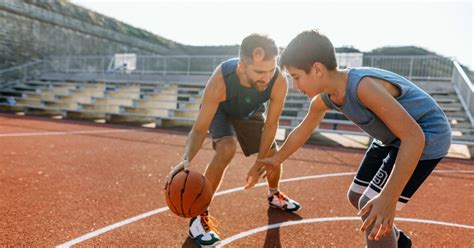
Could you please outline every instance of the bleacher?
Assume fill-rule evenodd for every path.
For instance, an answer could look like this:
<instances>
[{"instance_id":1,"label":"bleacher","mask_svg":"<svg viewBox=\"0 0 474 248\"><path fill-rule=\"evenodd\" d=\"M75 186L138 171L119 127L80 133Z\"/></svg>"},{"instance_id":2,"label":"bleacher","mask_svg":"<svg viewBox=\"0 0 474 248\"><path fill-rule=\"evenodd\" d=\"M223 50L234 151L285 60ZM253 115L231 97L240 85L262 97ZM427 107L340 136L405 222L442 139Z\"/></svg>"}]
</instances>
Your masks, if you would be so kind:
<instances>
[{"instance_id":1,"label":"bleacher","mask_svg":"<svg viewBox=\"0 0 474 248\"><path fill-rule=\"evenodd\" d=\"M93 120L99 122L136 124L160 127L191 127L198 113L204 87L204 84L156 83L119 83L115 82L47 81L32 80L13 84L9 87L0 90L0 110L10 112L20 112L30 115L36 115L55 116L60 118ZM474 131L461 104L450 83L443 81L418 81L418 85L432 95L445 112L448 117L453 129L453 140L457 143L464 144L474 141ZM280 121L280 127L289 131L299 124L304 117L309 106L309 99L294 90L290 89L288 93L284 109ZM362 131L338 112L329 110L317 131L357 135L364 135Z\"/></svg>"}]
</instances>

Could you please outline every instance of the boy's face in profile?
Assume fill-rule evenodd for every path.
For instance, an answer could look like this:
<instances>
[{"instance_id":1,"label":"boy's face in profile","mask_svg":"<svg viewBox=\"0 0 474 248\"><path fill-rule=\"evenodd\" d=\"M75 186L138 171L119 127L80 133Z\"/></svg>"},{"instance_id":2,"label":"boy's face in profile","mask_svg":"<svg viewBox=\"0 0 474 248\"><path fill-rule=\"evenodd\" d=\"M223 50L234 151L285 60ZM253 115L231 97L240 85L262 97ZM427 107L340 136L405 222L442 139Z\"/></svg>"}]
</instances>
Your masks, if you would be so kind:
<instances>
[{"instance_id":1,"label":"boy's face in profile","mask_svg":"<svg viewBox=\"0 0 474 248\"><path fill-rule=\"evenodd\" d=\"M293 82L293 89L300 91L303 94L309 97L310 98L312 98L318 94L319 94L318 85L317 80L314 74L314 69L313 67L308 75L304 70L303 70L290 66L285 67L285 68L288 74L292 76Z\"/></svg>"}]
</instances>

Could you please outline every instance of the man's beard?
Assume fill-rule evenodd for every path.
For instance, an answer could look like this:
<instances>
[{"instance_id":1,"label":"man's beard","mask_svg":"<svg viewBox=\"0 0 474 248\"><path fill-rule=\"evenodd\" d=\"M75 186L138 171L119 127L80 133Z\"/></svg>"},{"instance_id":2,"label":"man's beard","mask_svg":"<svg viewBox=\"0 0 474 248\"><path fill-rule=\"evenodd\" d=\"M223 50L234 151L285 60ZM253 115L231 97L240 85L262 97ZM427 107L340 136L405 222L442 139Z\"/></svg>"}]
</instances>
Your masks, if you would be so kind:
<instances>
[{"instance_id":1,"label":"man's beard","mask_svg":"<svg viewBox=\"0 0 474 248\"><path fill-rule=\"evenodd\" d=\"M258 91L261 92L265 91L267 89L268 85L267 84L266 86L264 81L255 81L248 79L247 79L249 84Z\"/></svg>"}]
</instances>

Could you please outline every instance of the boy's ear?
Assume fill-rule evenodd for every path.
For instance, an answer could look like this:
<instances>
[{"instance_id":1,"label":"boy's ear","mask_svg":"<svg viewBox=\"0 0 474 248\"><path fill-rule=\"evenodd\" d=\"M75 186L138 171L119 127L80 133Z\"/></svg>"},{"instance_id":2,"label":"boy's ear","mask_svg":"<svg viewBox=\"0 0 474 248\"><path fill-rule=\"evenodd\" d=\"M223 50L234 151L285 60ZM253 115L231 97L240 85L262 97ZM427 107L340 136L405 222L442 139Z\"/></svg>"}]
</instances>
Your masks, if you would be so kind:
<instances>
[{"instance_id":1,"label":"boy's ear","mask_svg":"<svg viewBox=\"0 0 474 248\"><path fill-rule=\"evenodd\" d=\"M316 76L319 77L320 77L325 73L326 69L326 68L323 64L319 62L315 62L313 65L313 71L314 71Z\"/></svg>"}]
</instances>

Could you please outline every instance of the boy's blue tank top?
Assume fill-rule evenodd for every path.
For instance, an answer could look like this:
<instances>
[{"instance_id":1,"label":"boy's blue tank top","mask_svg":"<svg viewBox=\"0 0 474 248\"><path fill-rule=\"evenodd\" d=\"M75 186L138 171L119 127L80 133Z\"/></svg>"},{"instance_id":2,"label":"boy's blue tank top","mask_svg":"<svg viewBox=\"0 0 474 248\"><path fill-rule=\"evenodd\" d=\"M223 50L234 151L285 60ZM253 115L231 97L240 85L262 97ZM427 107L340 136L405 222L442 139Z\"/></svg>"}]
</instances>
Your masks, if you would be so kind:
<instances>
[{"instance_id":1,"label":"boy's blue tank top","mask_svg":"<svg viewBox=\"0 0 474 248\"><path fill-rule=\"evenodd\" d=\"M237 66L239 62L239 58L234 58L226 61L221 64L221 69L226 85L226 100L219 104L218 111L222 111L227 115L233 118L249 118L255 113L264 111L263 103L267 102L270 98L273 86L279 74L278 68L270 81L269 85L265 91L261 92L252 87L245 87L241 85L238 77L236 71Z\"/></svg>"},{"instance_id":2,"label":"boy's blue tank top","mask_svg":"<svg viewBox=\"0 0 474 248\"><path fill-rule=\"evenodd\" d=\"M343 113L343 114L380 143L387 145L400 146L400 141L378 117L368 109L361 104L357 95L357 89L360 82L363 77L372 77L382 79L395 85L400 91L400 95L396 99L420 126L424 132L425 138L425 146L420 160L437 159L446 155L451 143L451 130L448 119L441 108L431 96L407 79L395 73L381 69L365 67L361 68L350 68L348 75L348 80L344 105L340 107L335 104L330 100L329 95L322 93L321 96L326 105L331 108Z\"/></svg>"}]
</instances>

